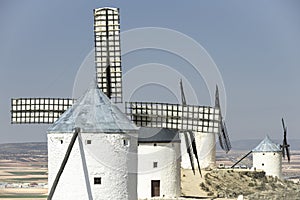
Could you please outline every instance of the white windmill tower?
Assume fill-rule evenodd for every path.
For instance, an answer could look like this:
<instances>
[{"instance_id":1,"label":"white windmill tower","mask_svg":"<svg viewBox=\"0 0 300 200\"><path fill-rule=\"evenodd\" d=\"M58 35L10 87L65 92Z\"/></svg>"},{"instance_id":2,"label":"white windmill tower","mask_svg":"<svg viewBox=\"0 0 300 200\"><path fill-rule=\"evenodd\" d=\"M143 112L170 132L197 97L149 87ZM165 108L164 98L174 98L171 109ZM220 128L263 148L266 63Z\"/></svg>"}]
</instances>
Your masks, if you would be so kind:
<instances>
[{"instance_id":1,"label":"white windmill tower","mask_svg":"<svg viewBox=\"0 0 300 200\"><path fill-rule=\"evenodd\" d=\"M138 199L149 199L153 197L178 198L181 193L180 157L181 153L180 148L180 140L179 136L178 131L173 129L159 128L146 128L144 127L139 129L138 150Z\"/></svg>"},{"instance_id":2,"label":"white windmill tower","mask_svg":"<svg viewBox=\"0 0 300 200\"><path fill-rule=\"evenodd\" d=\"M287 142L287 128L285 125L283 117L282 119L282 123L284 134L283 141L282 145L274 144L276 143L272 142L268 136L255 148L252 150L253 156L253 167L257 169L260 169L266 172L266 175L275 176L279 178L282 178L282 156L283 158L287 157L289 163L290 161L290 148L289 150L290 145Z\"/></svg>"},{"instance_id":3,"label":"white windmill tower","mask_svg":"<svg viewBox=\"0 0 300 200\"><path fill-rule=\"evenodd\" d=\"M50 190L49 198L60 200L63 199L79 199L132 200L137 199L137 131L137 127L114 105L110 101L98 88L89 89L89 90L48 129L48 167L49 173L48 177Z\"/></svg>"},{"instance_id":4,"label":"white windmill tower","mask_svg":"<svg viewBox=\"0 0 300 200\"><path fill-rule=\"evenodd\" d=\"M272 142L268 136L266 136L257 147L252 150L253 160L253 168L265 171L266 175L282 178L282 150L281 150L279 145L275 144L273 141Z\"/></svg>"}]
</instances>

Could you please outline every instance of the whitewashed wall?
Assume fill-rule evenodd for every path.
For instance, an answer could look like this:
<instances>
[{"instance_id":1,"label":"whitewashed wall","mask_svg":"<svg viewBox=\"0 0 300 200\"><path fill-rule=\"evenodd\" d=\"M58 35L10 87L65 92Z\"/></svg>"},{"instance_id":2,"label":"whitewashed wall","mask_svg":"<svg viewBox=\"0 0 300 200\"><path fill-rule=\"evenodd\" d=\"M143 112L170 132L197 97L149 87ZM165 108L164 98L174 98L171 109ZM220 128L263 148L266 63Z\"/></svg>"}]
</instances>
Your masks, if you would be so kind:
<instances>
[{"instance_id":1,"label":"whitewashed wall","mask_svg":"<svg viewBox=\"0 0 300 200\"><path fill-rule=\"evenodd\" d=\"M151 180L160 180L160 196L163 197L173 198L179 197L181 192L180 189L180 143L157 143L157 146L154 146L154 143L140 143L138 147L138 198L140 199L151 198ZM153 168L153 162L158 162L158 168Z\"/></svg>"},{"instance_id":2,"label":"whitewashed wall","mask_svg":"<svg viewBox=\"0 0 300 200\"><path fill-rule=\"evenodd\" d=\"M214 133L210 133L194 132L199 160L200 165L201 169L210 168L214 168L216 165L216 140L215 135ZM180 133L181 145L181 152L182 156L181 167L184 169L191 169L191 165L189 156L186 149L186 145L183 133ZM193 155L194 161L195 169L198 169L196 159Z\"/></svg>"},{"instance_id":3,"label":"whitewashed wall","mask_svg":"<svg viewBox=\"0 0 300 200\"><path fill-rule=\"evenodd\" d=\"M81 133L75 143L69 159L56 189L53 200L71 199L116 200L136 200L137 198L137 148L137 133L134 138L124 134ZM70 141L73 134L52 133L54 134L48 134L48 145L49 191L51 187L64 157ZM101 185L94 185L94 177L101 177ZM129 146L124 146L124 139L129 140ZM86 144L86 140L91 140L91 144ZM63 139L63 144L60 143Z\"/></svg>"},{"instance_id":4,"label":"whitewashed wall","mask_svg":"<svg viewBox=\"0 0 300 200\"><path fill-rule=\"evenodd\" d=\"M275 176L273 177L277 176L278 178L282 178L282 156L281 152L253 152L253 166L254 168L262 170L266 172L266 175Z\"/></svg>"}]
</instances>

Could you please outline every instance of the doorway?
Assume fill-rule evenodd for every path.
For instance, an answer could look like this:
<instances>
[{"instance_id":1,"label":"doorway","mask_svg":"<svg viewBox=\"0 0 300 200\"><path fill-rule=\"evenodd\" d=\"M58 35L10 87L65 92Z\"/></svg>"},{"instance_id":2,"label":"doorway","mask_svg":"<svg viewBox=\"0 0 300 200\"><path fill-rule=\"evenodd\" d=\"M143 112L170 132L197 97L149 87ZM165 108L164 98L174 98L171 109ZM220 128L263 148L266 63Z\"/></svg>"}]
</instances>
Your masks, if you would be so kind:
<instances>
[{"instance_id":1,"label":"doorway","mask_svg":"<svg viewBox=\"0 0 300 200\"><path fill-rule=\"evenodd\" d=\"M159 197L160 195L160 180L151 180L151 197Z\"/></svg>"}]
</instances>

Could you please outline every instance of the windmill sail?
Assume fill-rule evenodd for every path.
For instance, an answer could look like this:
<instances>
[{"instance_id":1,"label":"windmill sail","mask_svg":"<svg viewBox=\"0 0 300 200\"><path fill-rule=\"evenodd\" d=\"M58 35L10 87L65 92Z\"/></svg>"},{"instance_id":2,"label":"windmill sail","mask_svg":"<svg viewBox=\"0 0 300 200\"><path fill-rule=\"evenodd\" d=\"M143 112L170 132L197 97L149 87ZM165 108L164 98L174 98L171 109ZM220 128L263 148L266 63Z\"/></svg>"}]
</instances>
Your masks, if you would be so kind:
<instances>
[{"instance_id":1,"label":"windmill sail","mask_svg":"<svg viewBox=\"0 0 300 200\"><path fill-rule=\"evenodd\" d=\"M24 124L41 123L50 124L56 121L61 115L63 113L70 107L74 104L75 100L67 98L17 98L11 100L11 124Z\"/></svg>"},{"instance_id":2,"label":"windmill sail","mask_svg":"<svg viewBox=\"0 0 300 200\"><path fill-rule=\"evenodd\" d=\"M282 124L284 133L283 144L281 146L283 158L285 158L286 155L289 163L290 161L290 154L289 149L290 145L287 142L287 127L285 125L283 117L282 119Z\"/></svg>"},{"instance_id":3,"label":"windmill sail","mask_svg":"<svg viewBox=\"0 0 300 200\"><path fill-rule=\"evenodd\" d=\"M95 61L98 87L115 103L122 103L122 77L121 60L120 37L120 26L119 9L115 8L100 8L94 10L94 28L95 50Z\"/></svg>"},{"instance_id":4,"label":"windmill sail","mask_svg":"<svg viewBox=\"0 0 300 200\"><path fill-rule=\"evenodd\" d=\"M199 172L201 177L202 177L201 169L200 167L198 155L197 150L196 143L194 135L192 131L188 131L190 137L189 138L191 141L192 149L196 159L198 167ZM182 78L180 81L180 89L181 93L182 105L185 106L187 105L185 96L183 87ZM192 160L193 158L191 153L189 153L190 161L191 159L191 165L194 173L195 175L194 166L194 162L192 162ZM186 135L188 134L185 131L184 135L185 134L186 141L187 143L188 139ZM191 149L189 144L189 148L186 142L187 148Z\"/></svg>"},{"instance_id":5,"label":"windmill sail","mask_svg":"<svg viewBox=\"0 0 300 200\"><path fill-rule=\"evenodd\" d=\"M187 132L184 132L184 136L186 145L187 152L189 156L190 161L192 169L192 170L195 176L194 160L193 159L191 146L188 136Z\"/></svg>"},{"instance_id":6,"label":"windmill sail","mask_svg":"<svg viewBox=\"0 0 300 200\"><path fill-rule=\"evenodd\" d=\"M219 94L218 86L216 84L215 98L215 107L220 109L220 105Z\"/></svg>"},{"instance_id":7,"label":"windmill sail","mask_svg":"<svg viewBox=\"0 0 300 200\"><path fill-rule=\"evenodd\" d=\"M227 153L230 151L231 147L231 145L229 137L225 123L223 120L223 119L221 111L219 96L219 93L218 86L216 86L215 101L215 108L218 108L220 112L220 130L218 132L219 143L221 148Z\"/></svg>"},{"instance_id":8,"label":"windmill sail","mask_svg":"<svg viewBox=\"0 0 300 200\"><path fill-rule=\"evenodd\" d=\"M215 108L207 106L193 106L191 105L183 106L179 104L159 103L149 102L126 102L125 105L126 113L134 123L138 126L143 127L147 127L168 128L175 129L183 131L192 131L208 133L217 133L219 129L220 119L219 110Z\"/></svg>"},{"instance_id":9,"label":"windmill sail","mask_svg":"<svg viewBox=\"0 0 300 200\"><path fill-rule=\"evenodd\" d=\"M228 134L225 122L221 122L221 133L220 133L222 140L221 138L220 145L222 148L226 153L230 151L231 147L231 145Z\"/></svg>"},{"instance_id":10,"label":"windmill sail","mask_svg":"<svg viewBox=\"0 0 300 200\"><path fill-rule=\"evenodd\" d=\"M181 95L182 105L185 105L183 106L187 105L185 96L183 87L182 78L180 81L180 87Z\"/></svg>"},{"instance_id":11,"label":"windmill sail","mask_svg":"<svg viewBox=\"0 0 300 200\"><path fill-rule=\"evenodd\" d=\"M191 139L192 147L195 157L197 161L198 170L201 177L202 177L202 175L199 161L197 149L196 143L194 135L195 134L191 131L189 131L190 139Z\"/></svg>"}]
</instances>

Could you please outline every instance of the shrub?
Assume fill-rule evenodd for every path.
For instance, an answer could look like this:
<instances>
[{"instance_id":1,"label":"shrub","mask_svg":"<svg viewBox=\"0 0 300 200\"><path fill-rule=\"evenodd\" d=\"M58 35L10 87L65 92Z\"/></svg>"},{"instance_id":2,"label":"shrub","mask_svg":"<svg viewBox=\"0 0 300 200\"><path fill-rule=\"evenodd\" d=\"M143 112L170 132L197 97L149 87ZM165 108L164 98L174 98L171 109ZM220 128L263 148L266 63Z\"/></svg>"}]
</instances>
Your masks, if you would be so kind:
<instances>
[{"instance_id":1,"label":"shrub","mask_svg":"<svg viewBox=\"0 0 300 200\"><path fill-rule=\"evenodd\" d=\"M250 187L254 187L255 186L254 183L251 182L247 185Z\"/></svg>"},{"instance_id":2,"label":"shrub","mask_svg":"<svg viewBox=\"0 0 300 200\"><path fill-rule=\"evenodd\" d=\"M208 192L207 195L209 196L213 196L215 194L212 192Z\"/></svg>"},{"instance_id":3,"label":"shrub","mask_svg":"<svg viewBox=\"0 0 300 200\"><path fill-rule=\"evenodd\" d=\"M209 188L202 182L201 184L200 182L200 186L202 189L203 190L206 192L209 192Z\"/></svg>"},{"instance_id":4,"label":"shrub","mask_svg":"<svg viewBox=\"0 0 300 200\"><path fill-rule=\"evenodd\" d=\"M208 180L205 181L207 185L211 185L211 182Z\"/></svg>"}]
</instances>

